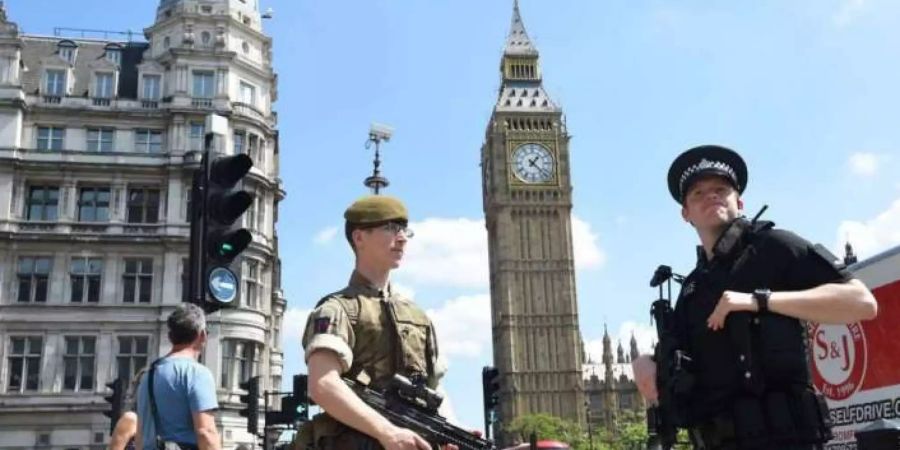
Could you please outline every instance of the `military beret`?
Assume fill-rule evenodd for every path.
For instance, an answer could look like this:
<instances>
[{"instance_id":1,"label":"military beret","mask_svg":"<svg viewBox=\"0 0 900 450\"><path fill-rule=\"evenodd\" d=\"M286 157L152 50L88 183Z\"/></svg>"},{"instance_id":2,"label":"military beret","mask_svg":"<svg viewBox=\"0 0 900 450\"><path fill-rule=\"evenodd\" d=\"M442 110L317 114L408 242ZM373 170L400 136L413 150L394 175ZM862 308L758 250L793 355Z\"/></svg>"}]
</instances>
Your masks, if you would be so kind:
<instances>
[{"instance_id":1,"label":"military beret","mask_svg":"<svg viewBox=\"0 0 900 450\"><path fill-rule=\"evenodd\" d=\"M344 218L349 224L360 225L375 224L393 221L408 221L408 213L406 208L401 201L393 197L378 195L368 195L357 200L344 212Z\"/></svg>"},{"instance_id":2,"label":"military beret","mask_svg":"<svg viewBox=\"0 0 900 450\"><path fill-rule=\"evenodd\" d=\"M671 195L678 203L682 203L685 195L694 182L705 176L713 175L722 177L729 181L739 193L743 193L746 187L748 179L747 166L738 153L726 147L715 145L702 145L685 151L675 159L668 171L668 187Z\"/></svg>"}]
</instances>

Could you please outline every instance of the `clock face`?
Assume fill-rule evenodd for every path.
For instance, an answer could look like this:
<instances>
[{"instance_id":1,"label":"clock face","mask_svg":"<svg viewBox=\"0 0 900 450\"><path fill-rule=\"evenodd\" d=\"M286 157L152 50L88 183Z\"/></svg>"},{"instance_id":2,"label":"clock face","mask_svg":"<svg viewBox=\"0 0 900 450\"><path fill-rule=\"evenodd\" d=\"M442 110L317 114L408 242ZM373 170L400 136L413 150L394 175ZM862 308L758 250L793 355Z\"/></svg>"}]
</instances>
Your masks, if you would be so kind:
<instances>
[{"instance_id":1,"label":"clock face","mask_svg":"<svg viewBox=\"0 0 900 450\"><path fill-rule=\"evenodd\" d=\"M540 144L534 143L526 143L517 147L513 153L512 162L515 175L522 181L528 183L539 183L551 181L554 177L554 163L553 156L548 148Z\"/></svg>"}]
</instances>

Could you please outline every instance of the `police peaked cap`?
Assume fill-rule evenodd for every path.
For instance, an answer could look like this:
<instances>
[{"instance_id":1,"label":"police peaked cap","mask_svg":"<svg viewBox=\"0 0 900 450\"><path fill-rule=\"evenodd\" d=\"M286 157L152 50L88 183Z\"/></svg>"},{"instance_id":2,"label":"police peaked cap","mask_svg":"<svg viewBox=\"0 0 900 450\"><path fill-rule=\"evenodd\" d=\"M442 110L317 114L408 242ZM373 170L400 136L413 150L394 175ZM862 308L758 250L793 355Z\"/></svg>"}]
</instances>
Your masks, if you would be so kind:
<instances>
[{"instance_id":1,"label":"police peaked cap","mask_svg":"<svg viewBox=\"0 0 900 450\"><path fill-rule=\"evenodd\" d=\"M743 193L747 185L748 177L747 168L745 163L738 153L726 147L715 145L703 145L689 149L677 157L670 167L668 173L668 187L671 195L678 203L682 203L685 195L693 184L702 177L711 175L720 176L730 182L739 193Z\"/></svg>"},{"instance_id":2,"label":"police peaked cap","mask_svg":"<svg viewBox=\"0 0 900 450\"><path fill-rule=\"evenodd\" d=\"M344 216L345 220L350 224L357 225L375 225L393 221L404 222L408 222L408 213L406 208L400 200L393 197L378 195L368 195L357 200L345 211Z\"/></svg>"}]
</instances>

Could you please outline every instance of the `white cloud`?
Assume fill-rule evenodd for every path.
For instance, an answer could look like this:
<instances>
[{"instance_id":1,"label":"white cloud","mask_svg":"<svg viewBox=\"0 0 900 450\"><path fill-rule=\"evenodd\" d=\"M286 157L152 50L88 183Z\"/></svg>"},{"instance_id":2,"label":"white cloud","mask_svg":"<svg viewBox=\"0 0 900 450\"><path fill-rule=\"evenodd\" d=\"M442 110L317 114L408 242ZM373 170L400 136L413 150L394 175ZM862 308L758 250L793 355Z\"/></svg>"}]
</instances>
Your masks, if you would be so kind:
<instances>
[{"instance_id":1,"label":"white cloud","mask_svg":"<svg viewBox=\"0 0 900 450\"><path fill-rule=\"evenodd\" d=\"M405 259L398 271L399 276L409 278L415 285L426 284L482 288L488 285L487 235L483 221L464 218L449 219L441 218L430 218L423 221L409 224L415 232L415 236L407 245Z\"/></svg>"},{"instance_id":2,"label":"white cloud","mask_svg":"<svg viewBox=\"0 0 900 450\"><path fill-rule=\"evenodd\" d=\"M400 283L391 280L391 289L398 294L408 299L416 300L416 293L414 289L407 285Z\"/></svg>"},{"instance_id":3,"label":"white cloud","mask_svg":"<svg viewBox=\"0 0 900 450\"><path fill-rule=\"evenodd\" d=\"M837 12L832 17L834 24L839 27L843 27L849 25L854 20L861 15L866 5L866 0L842 0Z\"/></svg>"},{"instance_id":4,"label":"white cloud","mask_svg":"<svg viewBox=\"0 0 900 450\"><path fill-rule=\"evenodd\" d=\"M338 228L333 226L324 229L320 231L315 235L314 240L316 244L324 245L330 243L334 238L337 234Z\"/></svg>"},{"instance_id":5,"label":"white cloud","mask_svg":"<svg viewBox=\"0 0 900 450\"><path fill-rule=\"evenodd\" d=\"M572 235L574 251L574 262L577 269L586 269L597 268L603 265L606 259L605 253L603 253L597 243L598 235L592 231L591 225L575 216L572 217Z\"/></svg>"},{"instance_id":6,"label":"white cloud","mask_svg":"<svg viewBox=\"0 0 900 450\"><path fill-rule=\"evenodd\" d=\"M410 227L415 231L415 236L407 245L405 260L398 271L398 277L407 279L414 285L424 284L484 289L489 284L489 271L487 233L483 220L463 218L430 218L420 222L411 223ZM592 229L590 224L574 216L572 222L572 234L575 265L577 269L589 269L601 267L605 263L606 255L598 245L598 236Z\"/></svg>"},{"instance_id":7,"label":"white cloud","mask_svg":"<svg viewBox=\"0 0 900 450\"><path fill-rule=\"evenodd\" d=\"M306 324L307 318L312 309L289 308L284 312L282 327L282 348L299 348Z\"/></svg>"},{"instance_id":8,"label":"white cloud","mask_svg":"<svg viewBox=\"0 0 900 450\"><path fill-rule=\"evenodd\" d=\"M471 358L476 358L480 356L486 351L490 351L491 341L491 320L489 295L484 294L469 296L461 296L446 302L438 309L430 309L426 311L434 324L438 337L439 349L442 356L448 363L454 357Z\"/></svg>"},{"instance_id":9,"label":"white cloud","mask_svg":"<svg viewBox=\"0 0 900 450\"><path fill-rule=\"evenodd\" d=\"M854 251L860 259L868 257L894 246L900 244L900 197L887 209L874 218L864 222L856 221L842 221L838 228L837 235L837 241L833 248L837 255L843 255L843 246L849 240L853 247Z\"/></svg>"},{"instance_id":10,"label":"white cloud","mask_svg":"<svg viewBox=\"0 0 900 450\"><path fill-rule=\"evenodd\" d=\"M866 152L857 152L850 155L848 162L851 172L856 175L863 176L870 176L875 175L879 168L879 164L884 161L883 157L874 153Z\"/></svg>"}]
</instances>

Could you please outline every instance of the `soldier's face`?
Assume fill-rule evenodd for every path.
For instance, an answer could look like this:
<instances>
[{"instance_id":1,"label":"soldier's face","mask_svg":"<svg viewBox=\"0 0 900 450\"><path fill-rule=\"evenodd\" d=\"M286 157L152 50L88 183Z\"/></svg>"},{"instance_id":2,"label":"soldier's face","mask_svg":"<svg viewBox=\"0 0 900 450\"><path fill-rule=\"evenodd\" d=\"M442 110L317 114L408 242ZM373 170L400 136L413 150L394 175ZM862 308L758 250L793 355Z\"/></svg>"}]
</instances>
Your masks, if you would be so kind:
<instances>
[{"instance_id":1,"label":"soldier's face","mask_svg":"<svg viewBox=\"0 0 900 450\"><path fill-rule=\"evenodd\" d=\"M404 254L407 237L406 227L395 223L389 223L373 228L358 230L354 232L355 245L357 250L357 254L360 259L383 269L398 268Z\"/></svg>"},{"instance_id":2,"label":"soldier's face","mask_svg":"<svg viewBox=\"0 0 900 450\"><path fill-rule=\"evenodd\" d=\"M686 194L682 210L682 218L698 229L710 229L720 227L738 217L743 206L738 193L728 181L718 176L709 176L694 182Z\"/></svg>"}]
</instances>

